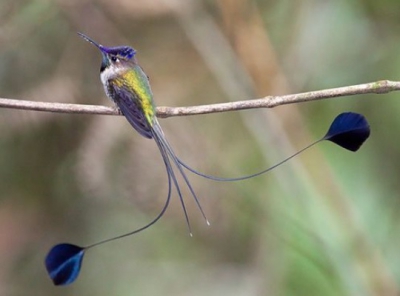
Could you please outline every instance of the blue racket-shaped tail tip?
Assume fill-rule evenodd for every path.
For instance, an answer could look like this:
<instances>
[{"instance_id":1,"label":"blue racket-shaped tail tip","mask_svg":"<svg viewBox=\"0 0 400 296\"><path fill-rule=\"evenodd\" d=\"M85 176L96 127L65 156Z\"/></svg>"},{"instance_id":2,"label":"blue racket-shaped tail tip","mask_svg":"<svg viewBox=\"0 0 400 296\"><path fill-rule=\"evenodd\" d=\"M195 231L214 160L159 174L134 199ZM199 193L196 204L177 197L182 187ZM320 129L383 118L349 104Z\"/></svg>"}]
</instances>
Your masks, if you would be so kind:
<instances>
[{"instance_id":1,"label":"blue racket-shaped tail tip","mask_svg":"<svg viewBox=\"0 0 400 296\"><path fill-rule=\"evenodd\" d=\"M345 112L347 113L342 113L337 116L332 123L327 133L322 140L328 140L346 149L354 152L358 150L364 142L370 135L370 128L369 124L363 115L355 113L349 112Z\"/></svg>"},{"instance_id":2,"label":"blue racket-shaped tail tip","mask_svg":"<svg viewBox=\"0 0 400 296\"><path fill-rule=\"evenodd\" d=\"M80 271L85 249L81 247L74 245L65 243L56 245L51 249L46 257L45 261L45 265L48 273L50 277L55 285L66 285L70 284L75 281L78 276Z\"/></svg>"}]
</instances>

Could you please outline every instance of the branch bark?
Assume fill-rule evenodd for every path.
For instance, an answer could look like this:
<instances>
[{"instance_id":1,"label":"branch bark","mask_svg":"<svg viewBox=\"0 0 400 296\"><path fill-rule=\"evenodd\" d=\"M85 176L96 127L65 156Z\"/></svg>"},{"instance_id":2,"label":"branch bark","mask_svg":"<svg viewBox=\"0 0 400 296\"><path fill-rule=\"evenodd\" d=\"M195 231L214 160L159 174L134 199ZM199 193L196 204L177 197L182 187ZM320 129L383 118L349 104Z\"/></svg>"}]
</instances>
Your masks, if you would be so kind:
<instances>
[{"instance_id":1,"label":"branch bark","mask_svg":"<svg viewBox=\"0 0 400 296\"><path fill-rule=\"evenodd\" d=\"M157 116L161 118L180 116L196 115L223 112L260 108L271 108L282 105L332 98L370 93L379 94L387 93L400 90L400 81L381 80L369 83L342 87L309 92L279 96L267 96L263 98L250 100L216 104L185 107L157 107ZM76 114L118 115L122 115L117 107L111 107L96 105L73 104L44 102L0 98L0 108L5 108L52 112Z\"/></svg>"}]
</instances>

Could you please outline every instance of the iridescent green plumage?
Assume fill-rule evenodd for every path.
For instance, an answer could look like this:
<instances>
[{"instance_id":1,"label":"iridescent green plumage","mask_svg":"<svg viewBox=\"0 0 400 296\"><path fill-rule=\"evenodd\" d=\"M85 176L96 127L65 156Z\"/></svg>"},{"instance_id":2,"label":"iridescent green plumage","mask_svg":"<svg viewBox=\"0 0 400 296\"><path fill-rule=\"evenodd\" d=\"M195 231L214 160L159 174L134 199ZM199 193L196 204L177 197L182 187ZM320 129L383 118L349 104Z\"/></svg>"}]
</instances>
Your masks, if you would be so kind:
<instances>
[{"instance_id":1,"label":"iridescent green plumage","mask_svg":"<svg viewBox=\"0 0 400 296\"><path fill-rule=\"evenodd\" d=\"M156 115L156 111L154 103L153 97L148 78L139 65L133 63L132 67L123 72L117 77L108 81L109 87L114 88L125 88L128 92L132 93L132 99L138 101L142 112L143 112L147 121L149 125L153 125L153 122ZM118 95L116 92L114 95Z\"/></svg>"}]
</instances>

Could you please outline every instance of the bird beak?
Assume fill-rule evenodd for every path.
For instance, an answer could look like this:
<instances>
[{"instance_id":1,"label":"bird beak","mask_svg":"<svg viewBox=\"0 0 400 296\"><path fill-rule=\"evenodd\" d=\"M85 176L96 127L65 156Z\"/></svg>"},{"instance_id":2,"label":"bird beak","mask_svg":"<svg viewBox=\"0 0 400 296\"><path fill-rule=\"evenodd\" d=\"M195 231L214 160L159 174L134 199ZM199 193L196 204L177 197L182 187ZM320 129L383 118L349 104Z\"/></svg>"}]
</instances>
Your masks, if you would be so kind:
<instances>
[{"instance_id":1,"label":"bird beak","mask_svg":"<svg viewBox=\"0 0 400 296\"><path fill-rule=\"evenodd\" d=\"M109 55L107 51L107 48L96 42L87 36L82 33L78 32L77 33L78 35L88 42L92 44L99 49L102 55L102 69L106 67L110 64Z\"/></svg>"},{"instance_id":2,"label":"bird beak","mask_svg":"<svg viewBox=\"0 0 400 296\"><path fill-rule=\"evenodd\" d=\"M103 47L103 46L99 44L84 34L79 32L77 32L78 35L88 42L92 44L101 50Z\"/></svg>"},{"instance_id":3,"label":"bird beak","mask_svg":"<svg viewBox=\"0 0 400 296\"><path fill-rule=\"evenodd\" d=\"M103 55L104 57L107 53L105 49L105 47L98 43L93 40L84 34L79 32L77 32L78 35L88 42L92 44L98 48L101 52Z\"/></svg>"}]
</instances>

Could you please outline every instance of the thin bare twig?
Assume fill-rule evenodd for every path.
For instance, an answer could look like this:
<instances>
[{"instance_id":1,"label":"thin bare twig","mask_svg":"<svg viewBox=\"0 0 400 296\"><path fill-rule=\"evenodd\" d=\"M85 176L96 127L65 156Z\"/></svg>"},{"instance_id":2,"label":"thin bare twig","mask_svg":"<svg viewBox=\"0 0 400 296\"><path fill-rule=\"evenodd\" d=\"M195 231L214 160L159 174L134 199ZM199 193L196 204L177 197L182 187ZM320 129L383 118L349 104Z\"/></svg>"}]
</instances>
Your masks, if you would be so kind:
<instances>
[{"instance_id":1,"label":"thin bare twig","mask_svg":"<svg viewBox=\"0 0 400 296\"><path fill-rule=\"evenodd\" d=\"M400 90L400 82L396 81L382 80L376 82L316 91L279 96L267 96L263 98L243 101L185 107L157 107L157 116L161 118L180 116L196 115L249 109L262 108L271 108L282 105L346 96L371 93L379 94L392 92ZM85 114L110 115L121 115L120 111L115 107L111 107L96 105L72 104L21 100L0 98L0 108L7 108L51 112Z\"/></svg>"}]
</instances>

